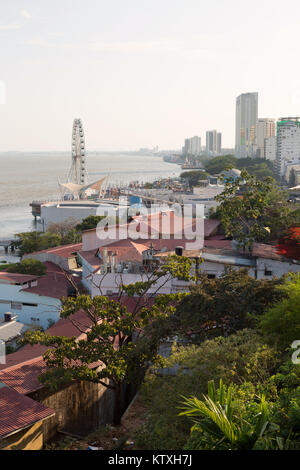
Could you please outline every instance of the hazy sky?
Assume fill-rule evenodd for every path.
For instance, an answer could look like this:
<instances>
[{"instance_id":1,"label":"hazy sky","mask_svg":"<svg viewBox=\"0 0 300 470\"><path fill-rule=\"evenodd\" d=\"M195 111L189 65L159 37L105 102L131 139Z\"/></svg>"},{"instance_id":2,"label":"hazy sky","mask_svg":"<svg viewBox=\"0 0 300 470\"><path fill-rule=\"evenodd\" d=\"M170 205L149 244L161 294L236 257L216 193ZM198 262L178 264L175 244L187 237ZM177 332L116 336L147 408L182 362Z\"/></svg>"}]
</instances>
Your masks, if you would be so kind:
<instances>
[{"instance_id":1,"label":"hazy sky","mask_svg":"<svg viewBox=\"0 0 300 470\"><path fill-rule=\"evenodd\" d=\"M278 0L253 0L249 2L234 0L26 0L0 0L0 79L6 85L6 104L0 104L1 119L0 150L69 150L73 117L82 117L88 150L114 150L156 146L166 149L182 148L184 137L200 135L205 144L205 130L216 128L223 133L223 145L229 147L234 145L235 97L242 92L259 91L259 117L275 117L300 114L300 68L299 35L300 1L292 0L286 3ZM3 93L3 83L0 86L0 100Z\"/></svg>"}]
</instances>

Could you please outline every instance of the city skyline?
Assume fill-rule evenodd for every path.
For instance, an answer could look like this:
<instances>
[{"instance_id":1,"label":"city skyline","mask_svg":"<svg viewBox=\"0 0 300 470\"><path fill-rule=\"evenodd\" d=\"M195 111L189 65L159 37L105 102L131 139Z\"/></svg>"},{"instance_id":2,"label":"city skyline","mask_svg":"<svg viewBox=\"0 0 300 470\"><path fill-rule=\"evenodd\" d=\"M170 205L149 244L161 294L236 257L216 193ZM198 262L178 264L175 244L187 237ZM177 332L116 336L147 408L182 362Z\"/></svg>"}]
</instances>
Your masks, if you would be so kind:
<instances>
[{"instance_id":1,"label":"city skyline","mask_svg":"<svg viewBox=\"0 0 300 470\"><path fill-rule=\"evenodd\" d=\"M277 119L282 115L299 115L300 97L299 65L294 59L298 42L296 38L299 3L291 1L291 8L285 9L271 1L254 1L246 16L240 2L229 0L225 5L216 0L206 4L193 0L187 6L181 1L152 2L129 0L125 4L119 0L109 2L89 0L89 6L77 1L45 2L15 0L1 6L0 35L2 39L2 65L0 95L1 102L6 87L6 103L0 105L2 135L0 143L0 151L60 151L69 150L72 119L81 118L85 124L87 149L92 150L127 150L158 146L162 149L180 149L187 135L201 135L204 140L206 129L221 129L224 148L233 148L235 136L235 112L234 101L237 96L250 90L256 90L260 97L259 115ZM285 76L278 74L278 57ZM289 37L289 48L282 39L286 33ZM214 28L209 22L214 16ZM213 13L218 10L218 19Z\"/></svg>"}]
</instances>

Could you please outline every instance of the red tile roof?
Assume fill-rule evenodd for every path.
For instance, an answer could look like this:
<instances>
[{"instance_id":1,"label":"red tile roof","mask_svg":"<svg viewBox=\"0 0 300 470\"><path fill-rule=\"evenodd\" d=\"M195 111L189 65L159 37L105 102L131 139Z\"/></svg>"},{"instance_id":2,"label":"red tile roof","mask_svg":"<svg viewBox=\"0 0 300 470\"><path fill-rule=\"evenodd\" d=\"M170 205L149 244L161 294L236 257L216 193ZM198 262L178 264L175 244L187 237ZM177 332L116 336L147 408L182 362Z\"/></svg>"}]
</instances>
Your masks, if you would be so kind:
<instances>
[{"instance_id":1,"label":"red tile roof","mask_svg":"<svg viewBox=\"0 0 300 470\"><path fill-rule=\"evenodd\" d=\"M270 259L276 260L283 261L283 260L288 261L287 259L283 257L279 252L278 254L277 248L276 246L264 244L254 243L252 249L252 254L254 257Z\"/></svg>"},{"instance_id":2,"label":"red tile roof","mask_svg":"<svg viewBox=\"0 0 300 470\"><path fill-rule=\"evenodd\" d=\"M68 288L73 286L68 279L65 272L58 266L50 262L46 262L45 264L47 267L47 274L39 278L37 286L23 289L26 293L27 292L33 293L42 296L50 297L60 299L63 297L67 297L68 293ZM77 283L76 278L73 278Z\"/></svg>"},{"instance_id":3,"label":"red tile roof","mask_svg":"<svg viewBox=\"0 0 300 470\"><path fill-rule=\"evenodd\" d=\"M27 394L43 388L43 385L39 382L38 377L47 370L46 365L41 357L37 357L39 358L32 359L27 362L23 362L7 368L4 370L0 371L0 381L4 383L18 392L22 394Z\"/></svg>"},{"instance_id":4,"label":"red tile roof","mask_svg":"<svg viewBox=\"0 0 300 470\"><path fill-rule=\"evenodd\" d=\"M24 284L30 281L32 281L38 279L38 276L32 275L19 274L17 273L0 272L0 280L10 281L11 283L18 284Z\"/></svg>"},{"instance_id":5,"label":"red tile roof","mask_svg":"<svg viewBox=\"0 0 300 470\"><path fill-rule=\"evenodd\" d=\"M6 357L6 364L0 365L0 380L19 392L25 394L33 392L43 387L38 378L42 373L46 371L46 365L43 360L43 354L50 348L46 346L34 345L26 345L18 351ZM72 337L74 336L78 339L85 335L72 323L72 321L79 325L80 329L84 331L88 330L90 323L87 316L84 312L80 311L75 314L69 319L62 319L46 331L47 334L54 336L61 336Z\"/></svg>"},{"instance_id":6,"label":"red tile roof","mask_svg":"<svg viewBox=\"0 0 300 470\"><path fill-rule=\"evenodd\" d=\"M181 229L183 222L183 218L175 215L173 211L165 212L164 216L162 212L143 216L136 216L133 221L127 224L112 226L113 229L117 228L117 234L120 229L121 232L126 231L131 228L135 232L140 232L140 239L148 239L151 234L154 235L159 233L169 235L174 235L182 231ZM220 224L220 221L216 219L204 219L204 237L206 238L212 236ZM196 219L190 219L190 222L185 225L188 227L196 227ZM83 237L85 232L92 232L97 230L97 227L83 232ZM104 230L107 231L108 228Z\"/></svg>"},{"instance_id":7,"label":"red tile roof","mask_svg":"<svg viewBox=\"0 0 300 470\"><path fill-rule=\"evenodd\" d=\"M49 349L47 346L37 345L32 346L30 345L26 345L14 353L10 354L6 356L6 364L0 364L0 372L9 368L16 365L19 365L26 362L35 360L42 357L45 351ZM61 336L72 337L74 336L78 338L81 336L81 332L75 327L70 319L61 319L54 325L46 330L46 333L53 336ZM71 319L76 322L80 325L81 329L88 329L88 320L86 314L83 312L78 312L72 316Z\"/></svg>"},{"instance_id":8,"label":"red tile roof","mask_svg":"<svg viewBox=\"0 0 300 470\"><path fill-rule=\"evenodd\" d=\"M101 260L97 255L98 250L82 251L78 254L84 259L95 269L99 268L104 263L102 262L105 247L107 249L107 253L112 252L116 254L115 260L115 264L122 262L142 262L142 252L149 249L151 244L155 250L162 251L162 250L169 251L173 251L178 246L185 247L186 243L192 242L192 240L188 240L184 238L182 239L146 239L148 240L139 239L134 241L130 239L123 239L99 248L102 258ZM213 246L226 248L231 246L231 242L226 240L204 240L204 246Z\"/></svg>"},{"instance_id":9,"label":"red tile roof","mask_svg":"<svg viewBox=\"0 0 300 470\"><path fill-rule=\"evenodd\" d=\"M72 254L82 249L82 243L77 243L79 244L73 244L60 246L47 249L36 252L31 253L26 255L28 258L31 255L41 254L46 253L53 254L67 259L72 256Z\"/></svg>"},{"instance_id":10,"label":"red tile roof","mask_svg":"<svg viewBox=\"0 0 300 470\"><path fill-rule=\"evenodd\" d=\"M22 395L8 387L4 387L0 388L0 436L3 438L20 430L27 428L37 422L50 417L54 415L54 410L46 407L40 403L33 400L23 395Z\"/></svg>"}]
</instances>

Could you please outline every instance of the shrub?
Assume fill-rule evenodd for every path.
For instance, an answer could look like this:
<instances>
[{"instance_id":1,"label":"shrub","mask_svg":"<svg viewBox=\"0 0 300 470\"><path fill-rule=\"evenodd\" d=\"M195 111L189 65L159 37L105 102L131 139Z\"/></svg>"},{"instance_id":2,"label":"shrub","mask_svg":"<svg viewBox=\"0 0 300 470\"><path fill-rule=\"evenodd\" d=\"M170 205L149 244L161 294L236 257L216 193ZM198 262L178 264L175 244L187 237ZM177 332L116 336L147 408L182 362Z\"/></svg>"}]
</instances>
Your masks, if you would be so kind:
<instances>
[{"instance_id":1,"label":"shrub","mask_svg":"<svg viewBox=\"0 0 300 470\"><path fill-rule=\"evenodd\" d=\"M285 298L278 302L272 307L266 311L260 320L260 328L267 339L272 343L277 343L279 347L283 349L291 345L294 340L300 340L300 274L293 276L291 280L284 282L286 283L277 289L285 294Z\"/></svg>"},{"instance_id":2,"label":"shrub","mask_svg":"<svg viewBox=\"0 0 300 470\"><path fill-rule=\"evenodd\" d=\"M47 270L46 265L40 261L33 259L29 258L23 260L19 263L13 264L8 266L6 270L7 272L12 273L28 274L32 275L41 276L45 274Z\"/></svg>"},{"instance_id":3,"label":"shrub","mask_svg":"<svg viewBox=\"0 0 300 470\"><path fill-rule=\"evenodd\" d=\"M154 371L148 373L141 391L141 396L148 409L147 419L144 425L137 433L136 439L139 447L143 449L159 450L164 449L182 449L189 438L190 432L190 424L187 418L178 416L182 396L188 396L193 395L199 398L206 392L208 380L213 380L217 382L222 378L225 384L235 383L239 385L245 381L259 384L251 391L249 387L247 393L254 393L253 390L262 388L274 371L277 361L277 355L275 350L269 346L264 345L259 335L254 330L244 330L227 338L217 338L206 341L198 346L174 347L173 352L166 365L171 366L178 363L180 368L177 375L160 375Z\"/></svg>"}]
</instances>

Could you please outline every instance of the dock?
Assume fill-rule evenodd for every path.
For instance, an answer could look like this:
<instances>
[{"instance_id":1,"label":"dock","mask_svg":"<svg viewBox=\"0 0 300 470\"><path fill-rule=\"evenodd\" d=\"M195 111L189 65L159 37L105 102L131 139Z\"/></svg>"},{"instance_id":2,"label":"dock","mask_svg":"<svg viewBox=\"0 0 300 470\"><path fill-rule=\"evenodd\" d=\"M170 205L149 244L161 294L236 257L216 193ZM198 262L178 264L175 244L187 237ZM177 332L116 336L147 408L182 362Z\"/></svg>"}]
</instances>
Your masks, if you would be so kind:
<instances>
[{"instance_id":1,"label":"dock","mask_svg":"<svg viewBox=\"0 0 300 470\"><path fill-rule=\"evenodd\" d=\"M12 238L0 238L0 247L3 247L5 251L5 253L9 253L8 252L10 248L11 252L14 252L15 250L15 248L14 243L20 240L16 237Z\"/></svg>"}]
</instances>

